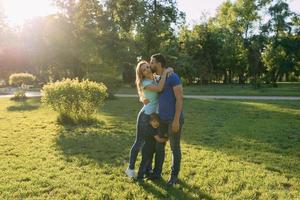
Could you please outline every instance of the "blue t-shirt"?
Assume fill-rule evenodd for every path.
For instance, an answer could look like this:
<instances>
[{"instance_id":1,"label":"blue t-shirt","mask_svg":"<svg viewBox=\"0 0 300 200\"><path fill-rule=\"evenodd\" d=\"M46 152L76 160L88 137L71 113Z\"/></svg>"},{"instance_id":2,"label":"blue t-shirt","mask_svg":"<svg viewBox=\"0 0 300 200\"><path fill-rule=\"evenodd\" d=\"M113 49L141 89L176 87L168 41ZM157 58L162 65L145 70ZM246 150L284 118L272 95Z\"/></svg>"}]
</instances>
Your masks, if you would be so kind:
<instances>
[{"instance_id":1,"label":"blue t-shirt","mask_svg":"<svg viewBox=\"0 0 300 200\"><path fill-rule=\"evenodd\" d=\"M172 121L174 118L175 114L176 100L173 88L174 87L181 84L181 81L179 77L176 73L173 73L173 74L166 78L166 80L165 85L163 90L159 95L159 115L161 120L170 121ZM183 115L181 112L180 120L183 120Z\"/></svg>"}]
</instances>

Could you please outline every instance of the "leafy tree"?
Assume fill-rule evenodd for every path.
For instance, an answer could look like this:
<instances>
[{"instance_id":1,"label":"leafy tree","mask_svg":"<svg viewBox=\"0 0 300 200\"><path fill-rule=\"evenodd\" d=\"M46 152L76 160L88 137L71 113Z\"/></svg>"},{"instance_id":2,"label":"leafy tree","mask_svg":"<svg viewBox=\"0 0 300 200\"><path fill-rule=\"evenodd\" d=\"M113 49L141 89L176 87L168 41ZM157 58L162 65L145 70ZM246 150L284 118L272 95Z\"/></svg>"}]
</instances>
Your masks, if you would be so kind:
<instances>
[{"instance_id":1,"label":"leafy tree","mask_svg":"<svg viewBox=\"0 0 300 200\"><path fill-rule=\"evenodd\" d=\"M284 0L277 0L275 3L270 5L268 10L270 14L270 19L265 26L268 28L269 35L273 34L269 39L269 41L262 56L264 64L267 66L269 81L272 81L273 86L277 86L276 82L277 82L279 77L281 80L284 74L288 74L294 70L296 66L295 57L293 54L294 50L297 50L291 45L289 45L290 41L288 40L293 40L291 36L292 30L292 19L293 13L290 11L289 6Z\"/></svg>"},{"instance_id":2,"label":"leafy tree","mask_svg":"<svg viewBox=\"0 0 300 200\"><path fill-rule=\"evenodd\" d=\"M25 99L26 97L25 93L28 88L28 85L33 84L36 78L34 75L27 73L17 73L10 75L9 80L9 84L14 86L18 86L19 88L15 93L13 98L14 100L18 100Z\"/></svg>"}]
</instances>

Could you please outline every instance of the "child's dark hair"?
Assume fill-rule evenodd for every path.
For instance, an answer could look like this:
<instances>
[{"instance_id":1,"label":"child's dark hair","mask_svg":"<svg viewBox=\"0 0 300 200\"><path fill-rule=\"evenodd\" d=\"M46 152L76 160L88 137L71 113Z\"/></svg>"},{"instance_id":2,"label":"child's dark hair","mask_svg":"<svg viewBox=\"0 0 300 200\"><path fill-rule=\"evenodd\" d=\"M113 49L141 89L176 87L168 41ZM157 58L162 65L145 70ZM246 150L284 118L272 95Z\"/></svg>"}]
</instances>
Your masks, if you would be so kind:
<instances>
[{"instance_id":1,"label":"child's dark hair","mask_svg":"<svg viewBox=\"0 0 300 200\"><path fill-rule=\"evenodd\" d=\"M150 121L154 121L155 120L159 122L160 120L159 115L156 113L152 113L150 116Z\"/></svg>"}]
</instances>

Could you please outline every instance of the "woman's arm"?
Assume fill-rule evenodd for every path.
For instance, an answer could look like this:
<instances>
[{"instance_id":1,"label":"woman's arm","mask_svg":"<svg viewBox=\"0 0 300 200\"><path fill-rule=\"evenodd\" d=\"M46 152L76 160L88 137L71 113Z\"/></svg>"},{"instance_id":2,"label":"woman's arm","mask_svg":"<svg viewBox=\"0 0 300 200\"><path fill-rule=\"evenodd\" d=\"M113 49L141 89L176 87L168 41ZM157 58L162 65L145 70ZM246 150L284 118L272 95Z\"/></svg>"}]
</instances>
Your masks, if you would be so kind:
<instances>
[{"instance_id":1,"label":"woman's arm","mask_svg":"<svg viewBox=\"0 0 300 200\"><path fill-rule=\"evenodd\" d=\"M158 85L157 86L155 85L149 85L144 88L145 90L156 91L154 92L159 92L163 90L164 86L167 76L168 73L172 73L173 71L173 69L171 68L166 68L168 69L164 70L163 75L162 73L161 78Z\"/></svg>"}]
</instances>

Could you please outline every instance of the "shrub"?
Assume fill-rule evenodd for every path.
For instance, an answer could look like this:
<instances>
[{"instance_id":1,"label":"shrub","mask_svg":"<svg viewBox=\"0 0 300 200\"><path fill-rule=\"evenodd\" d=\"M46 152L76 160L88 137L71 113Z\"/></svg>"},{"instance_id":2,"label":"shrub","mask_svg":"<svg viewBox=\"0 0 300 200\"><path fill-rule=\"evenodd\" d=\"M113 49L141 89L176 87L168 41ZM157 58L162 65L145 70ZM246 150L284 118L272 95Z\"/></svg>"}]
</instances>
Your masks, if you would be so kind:
<instances>
[{"instance_id":1,"label":"shrub","mask_svg":"<svg viewBox=\"0 0 300 200\"><path fill-rule=\"evenodd\" d=\"M19 87L23 85L29 85L33 83L35 81L36 77L34 75L27 73L17 73L10 75L9 80L9 84L15 86L19 86Z\"/></svg>"},{"instance_id":2,"label":"shrub","mask_svg":"<svg viewBox=\"0 0 300 200\"><path fill-rule=\"evenodd\" d=\"M78 79L65 79L54 83L49 83L44 86L42 90L43 95L42 100L43 103L49 106L60 114L59 118L62 122L62 119L67 119L71 120L76 123L81 121L90 120L97 109L99 105L102 105L103 101L107 96L107 87L102 83L97 83L92 81L86 80L79 82Z\"/></svg>"},{"instance_id":3,"label":"shrub","mask_svg":"<svg viewBox=\"0 0 300 200\"><path fill-rule=\"evenodd\" d=\"M14 86L18 86L19 87L17 91L14 93L14 97L10 98L13 100L19 101L26 100L26 92L28 89L29 88L28 85L33 83L34 82L36 78L34 75L27 73L16 73L11 75L10 74L9 80L9 84Z\"/></svg>"},{"instance_id":4,"label":"shrub","mask_svg":"<svg viewBox=\"0 0 300 200\"><path fill-rule=\"evenodd\" d=\"M12 99L10 100L21 101L25 101L27 98L25 94L26 91L25 90L21 88L21 89L18 90L14 92L14 96L10 98Z\"/></svg>"}]
</instances>

